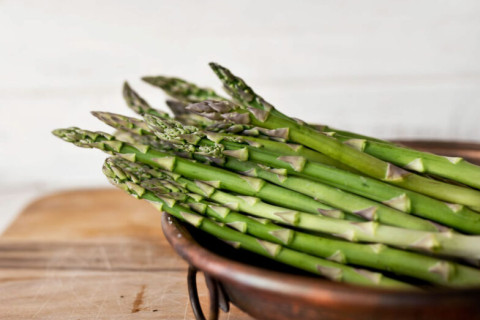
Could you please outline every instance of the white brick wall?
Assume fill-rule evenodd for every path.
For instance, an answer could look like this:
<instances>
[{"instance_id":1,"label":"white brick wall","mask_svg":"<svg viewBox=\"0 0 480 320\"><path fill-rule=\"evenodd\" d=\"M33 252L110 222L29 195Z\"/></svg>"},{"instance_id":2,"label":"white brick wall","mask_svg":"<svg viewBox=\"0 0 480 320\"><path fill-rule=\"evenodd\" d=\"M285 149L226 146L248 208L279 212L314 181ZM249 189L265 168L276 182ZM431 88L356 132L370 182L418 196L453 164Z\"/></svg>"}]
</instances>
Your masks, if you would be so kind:
<instances>
[{"instance_id":1,"label":"white brick wall","mask_svg":"<svg viewBox=\"0 0 480 320\"><path fill-rule=\"evenodd\" d=\"M63 187L107 185L99 170L104 155L87 150L81 150L56 140L49 132L56 127L74 125L90 128L107 129L87 113L92 109L126 112L120 93L121 82L127 79L154 104L162 107L163 95L137 79L146 74L177 75L218 89L218 82L205 64L212 60L222 63L247 80L267 99L293 116L382 137L431 138L480 141L478 123L480 112L480 2L474 0L450 1L277 1L38 1L0 1L0 149L2 155L0 189L0 228L29 199L39 194Z\"/></svg>"}]
</instances>

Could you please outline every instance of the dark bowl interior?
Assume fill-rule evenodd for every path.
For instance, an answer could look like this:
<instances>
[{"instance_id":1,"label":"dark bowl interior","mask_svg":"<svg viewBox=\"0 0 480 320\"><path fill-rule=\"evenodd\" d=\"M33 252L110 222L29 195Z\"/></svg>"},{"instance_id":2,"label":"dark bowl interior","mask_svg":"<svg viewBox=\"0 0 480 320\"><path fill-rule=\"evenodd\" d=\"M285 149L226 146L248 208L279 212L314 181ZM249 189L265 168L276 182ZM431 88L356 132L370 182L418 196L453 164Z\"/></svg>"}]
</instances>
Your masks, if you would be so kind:
<instances>
[{"instance_id":1,"label":"dark bowl interior","mask_svg":"<svg viewBox=\"0 0 480 320\"><path fill-rule=\"evenodd\" d=\"M398 291L370 288L332 282L275 262L260 256L232 248L196 229L185 226L172 216L166 214L162 215L162 225L165 236L176 251L191 265L207 274L221 283L231 302L247 313L258 319L430 319L480 319L480 288L470 289L453 289L427 288L423 291ZM476 144L465 144L449 142L428 142L408 141L403 143L430 152L429 146L435 146L435 153L450 155L462 156L475 163L480 163L480 146Z\"/></svg>"}]
</instances>

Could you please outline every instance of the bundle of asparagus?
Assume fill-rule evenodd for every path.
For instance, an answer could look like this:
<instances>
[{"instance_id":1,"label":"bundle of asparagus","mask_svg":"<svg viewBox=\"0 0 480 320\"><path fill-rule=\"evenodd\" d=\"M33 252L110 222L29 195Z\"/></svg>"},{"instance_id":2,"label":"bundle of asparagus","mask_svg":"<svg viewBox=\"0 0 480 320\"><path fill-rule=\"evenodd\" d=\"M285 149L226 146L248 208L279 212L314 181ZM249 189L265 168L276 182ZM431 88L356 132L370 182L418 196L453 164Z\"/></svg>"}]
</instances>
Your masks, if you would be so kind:
<instances>
[{"instance_id":1,"label":"bundle of asparagus","mask_svg":"<svg viewBox=\"0 0 480 320\"><path fill-rule=\"evenodd\" d=\"M212 63L211 67L220 79L231 99L181 79L160 76L142 78L147 82L162 89L173 99L166 101L174 116L154 108L125 82L123 93L127 104L141 119L103 112L93 112L94 116L117 130L113 134L76 128L56 129L53 134L80 147L100 149L114 156L105 161L103 171L111 183L137 198L149 201L158 209L208 233L238 249L248 250L275 260L332 280L355 284L403 289L417 289L419 285L435 285L453 287L480 286L480 270L475 266L480 259L480 188L480 168L460 158L444 157L400 147L390 142L324 126L311 125L283 114L257 94L241 79L222 66Z\"/></svg>"}]
</instances>

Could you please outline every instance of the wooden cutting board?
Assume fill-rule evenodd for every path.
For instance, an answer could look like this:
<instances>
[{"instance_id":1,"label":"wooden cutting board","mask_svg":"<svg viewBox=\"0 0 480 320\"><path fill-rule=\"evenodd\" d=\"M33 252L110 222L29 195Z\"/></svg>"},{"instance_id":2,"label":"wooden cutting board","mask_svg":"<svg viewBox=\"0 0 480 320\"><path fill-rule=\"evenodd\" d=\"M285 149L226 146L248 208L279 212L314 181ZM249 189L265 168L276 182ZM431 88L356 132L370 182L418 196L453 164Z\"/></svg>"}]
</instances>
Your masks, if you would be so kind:
<instances>
[{"instance_id":1,"label":"wooden cutting board","mask_svg":"<svg viewBox=\"0 0 480 320\"><path fill-rule=\"evenodd\" d=\"M29 205L0 237L0 319L121 319L194 319L189 303L186 281L187 264L177 256L163 236L160 221L160 213L147 203L135 199L120 191L112 189L66 191L41 198ZM233 306L229 314L220 313L220 319L242 320L251 318ZM198 282L202 304L208 306L208 294L202 278Z\"/></svg>"}]
</instances>

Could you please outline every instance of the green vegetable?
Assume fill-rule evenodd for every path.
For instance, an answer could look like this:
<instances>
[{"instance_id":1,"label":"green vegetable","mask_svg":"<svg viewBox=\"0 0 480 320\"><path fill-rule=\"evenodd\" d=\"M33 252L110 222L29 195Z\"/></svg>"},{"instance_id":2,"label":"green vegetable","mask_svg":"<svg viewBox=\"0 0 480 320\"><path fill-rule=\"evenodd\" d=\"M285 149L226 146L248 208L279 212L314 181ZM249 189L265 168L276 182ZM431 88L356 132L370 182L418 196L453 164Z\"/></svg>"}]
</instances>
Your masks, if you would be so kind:
<instances>
[{"instance_id":1,"label":"green vegetable","mask_svg":"<svg viewBox=\"0 0 480 320\"><path fill-rule=\"evenodd\" d=\"M284 128L288 133L288 140L307 146L324 154L374 178L434 197L446 201L480 208L480 191L449 184L430 179L414 174L382 160L374 157L361 151L363 140L354 140L349 144L345 144L333 138L319 132L314 128L281 113L263 99L257 95L247 86L243 80L235 76L227 69L217 64L212 63L211 66L222 81L224 85L237 100L241 101L242 105L235 104L227 101L205 101L191 105L187 109L215 120L223 119L243 124L249 124L270 129Z\"/></svg>"},{"instance_id":2,"label":"green vegetable","mask_svg":"<svg viewBox=\"0 0 480 320\"><path fill-rule=\"evenodd\" d=\"M270 184L261 179L245 176L215 167L191 161L168 153L153 149L145 145L133 145L117 140L113 136L100 132L94 132L73 128L57 129L53 133L64 140L81 147L92 148L97 148L111 154L120 156L132 162L137 161L182 175L186 177L199 180L205 188L206 193L210 192L210 187L227 189L244 195L265 198L272 202L294 210L280 212L274 207L269 211L263 212L268 214L267 218L308 230L326 232L353 241L362 241L383 243L406 248L439 254L470 259L480 259L480 236L469 236L448 232L441 233L404 229L382 225L375 222L356 222L334 219L327 217L299 212L303 206L303 199L296 195L292 196L292 191ZM321 207L318 201L315 210Z\"/></svg>"},{"instance_id":3,"label":"green vegetable","mask_svg":"<svg viewBox=\"0 0 480 320\"><path fill-rule=\"evenodd\" d=\"M390 272L411 277L446 286L469 286L480 285L480 270L437 258L401 250L378 244L360 244L297 231L277 225L266 219L255 219L242 214L236 211L254 212L257 205L261 213L262 206L259 199L231 194L215 189L206 199L204 189L192 180L158 171L149 166L130 162L121 158L109 158L106 162L111 169L121 173L150 190L154 191L161 196L179 200L178 194L182 195L182 202L195 211L213 218L229 226L243 230L247 233L264 240L276 243L283 246L344 264L351 264ZM206 201L208 198L216 203Z\"/></svg>"},{"instance_id":4,"label":"green vegetable","mask_svg":"<svg viewBox=\"0 0 480 320\"><path fill-rule=\"evenodd\" d=\"M160 211L165 211L179 219L216 237L230 244L235 248L239 248L251 251L274 260L327 278L334 281L365 285L370 286L403 289L416 289L412 285L388 278L379 273L350 267L343 264L310 255L287 248L280 244L257 238L236 230L224 224L220 224L196 213L187 207L177 203L176 198L164 198L165 193L158 190L159 183L154 189L158 192L151 192L136 182L118 168L114 166L107 160L103 170L111 183L135 197L148 200ZM155 184L155 180L151 180L149 184Z\"/></svg>"}]
</instances>

